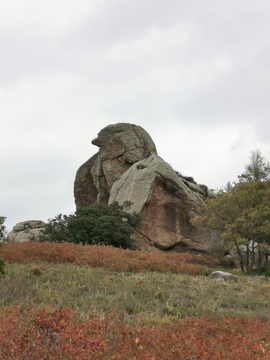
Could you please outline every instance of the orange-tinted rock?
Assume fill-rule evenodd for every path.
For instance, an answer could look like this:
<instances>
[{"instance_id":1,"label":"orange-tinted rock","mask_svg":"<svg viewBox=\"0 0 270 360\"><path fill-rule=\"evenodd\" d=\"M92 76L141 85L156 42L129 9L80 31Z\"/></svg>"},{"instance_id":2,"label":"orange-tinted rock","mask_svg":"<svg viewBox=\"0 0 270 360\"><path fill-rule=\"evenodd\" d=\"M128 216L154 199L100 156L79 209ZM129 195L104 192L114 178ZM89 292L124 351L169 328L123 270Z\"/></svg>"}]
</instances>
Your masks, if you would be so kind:
<instances>
[{"instance_id":1,"label":"orange-tinted rock","mask_svg":"<svg viewBox=\"0 0 270 360\"><path fill-rule=\"evenodd\" d=\"M216 240L214 231L206 228L196 228L190 225L190 219L196 215L200 206L202 205L201 193L196 191L196 185L192 183L192 190L188 187L187 182L183 182L169 165L158 156L152 154L148 158L138 162L131 167L119 180L115 182L111 190L109 202L117 201L121 204L127 200L133 203L129 211L144 212L144 220L143 227L134 236L141 245L143 239L147 239L147 248L150 252L152 245L157 248L165 250L170 249L177 251L188 251L208 253L217 253L222 249L222 245Z\"/></svg>"}]
</instances>

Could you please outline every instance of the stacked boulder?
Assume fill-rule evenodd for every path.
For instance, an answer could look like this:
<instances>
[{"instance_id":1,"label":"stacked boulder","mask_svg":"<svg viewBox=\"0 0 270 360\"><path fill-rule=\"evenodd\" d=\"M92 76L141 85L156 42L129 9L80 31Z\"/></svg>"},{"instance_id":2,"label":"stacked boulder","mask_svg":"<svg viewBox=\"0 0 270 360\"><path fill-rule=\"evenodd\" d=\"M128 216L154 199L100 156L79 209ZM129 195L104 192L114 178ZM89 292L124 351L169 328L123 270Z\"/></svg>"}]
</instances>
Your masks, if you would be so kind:
<instances>
[{"instance_id":1,"label":"stacked boulder","mask_svg":"<svg viewBox=\"0 0 270 360\"><path fill-rule=\"evenodd\" d=\"M115 201L122 205L126 200L132 202L131 208L127 211L143 213L144 217L143 227L133 234L141 250L153 251L172 250L180 252L186 251L219 255L223 254L223 246L217 239L219 233L210 229L190 226L190 219L197 215L206 198L214 195L207 191L207 187L203 188L181 176L173 170L171 166L157 155L156 146L148 133L139 126L125 123L119 123L114 125L110 125L100 131L97 138L91 143L99 147L99 151L80 167L77 172L74 184L74 192L76 207L82 207L97 203L111 203Z\"/></svg>"},{"instance_id":2,"label":"stacked boulder","mask_svg":"<svg viewBox=\"0 0 270 360\"><path fill-rule=\"evenodd\" d=\"M7 241L10 242L15 242L22 243L31 240L39 241L42 230L45 230L45 224L43 221L39 220L29 220L27 221L19 222L14 226L12 231L8 233L7 237Z\"/></svg>"}]
</instances>

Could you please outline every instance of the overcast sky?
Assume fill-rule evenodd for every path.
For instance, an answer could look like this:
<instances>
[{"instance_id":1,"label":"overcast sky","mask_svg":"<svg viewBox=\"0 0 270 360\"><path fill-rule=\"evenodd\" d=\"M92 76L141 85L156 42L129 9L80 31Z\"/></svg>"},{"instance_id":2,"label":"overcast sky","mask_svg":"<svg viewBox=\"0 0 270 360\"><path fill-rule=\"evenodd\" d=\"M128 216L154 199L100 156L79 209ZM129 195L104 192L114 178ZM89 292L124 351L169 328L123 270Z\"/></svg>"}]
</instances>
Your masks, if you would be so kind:
<instances>
[{"instance_id":1,"label":"overcast sky","mask_svg":"<svg viewBox=\"0 0 270 360\"><path fill-rule=\"evenodd\" d=\"M78 167L99 150L90 142L104 126L120 122L134 123L141 126L150 134L156 145L158 154L176 170L214 189L236 180L247 162L251 151L259 148L266 159L270 160L270 2L265 0L37 0L0 0L0 182L0 215L7 217L6 224L9 231L18 222L32 219L45 221L60 213L74 213L73 182Z\"/></svg>"}]
</instances>

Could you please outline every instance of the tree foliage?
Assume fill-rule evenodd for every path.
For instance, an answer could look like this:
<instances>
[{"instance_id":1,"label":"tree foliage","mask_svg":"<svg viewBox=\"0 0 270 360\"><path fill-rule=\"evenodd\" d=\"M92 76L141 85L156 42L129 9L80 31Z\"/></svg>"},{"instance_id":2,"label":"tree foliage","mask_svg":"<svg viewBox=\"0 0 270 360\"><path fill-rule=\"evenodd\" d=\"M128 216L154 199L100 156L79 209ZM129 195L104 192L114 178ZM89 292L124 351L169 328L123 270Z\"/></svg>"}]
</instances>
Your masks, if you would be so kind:
<instances>
[{"instance_id":1,"label":"tree foliage","mask_svg":"<svg viewBox=\"0 0 270 360\"><path fill-rule=\"evenodd\" d=\"M60 214L53 219L49 219L42 237L41 240L43 240L54 242L68 242L87 244L97 244L112 245L112 246L132 249L135 248L134 241L131 236L133 234L134 230L140 228L142 224L142 215L135 213L129 213L123 210L131 206L131 204L127 202L122 205L120 205L116 202L110 205L100 204L91 205L83 208L78 208L75 214L69 216Z\"/></svg>"},{"instance_id":2,"label":"tree foliage","mask_svg":"<svg viewBox=\"0 0 270 360\"><path fill-rule=\"evenodd\" d=\"M255 181L240 183L231 188L229 192L222 192L218 194L216 199L207 199L205 204L201 210L201 214L191 221L192 225L199 225L221 230L221 239L226 243L228 247L235 246L239 256L242 270L244 271L244 264L240 249L240 245L245 245L247 249L245 271L251 274L252 267L254 263L254 249L255 243L268 247L270 243L270 180L262 182L260 181ZM250 257L250 243L252 248Z\"/></svg>"},{"instance_id":3,"label":"tree foliage","mask_svg":"<svg viewBox=\"0 0 270 360\"><path fill-rule=\"evenodd\" d=\"M250 161L249 163L245 165L245 169L244 173L239 176L238 175L239 182L258 181L265 181L270 179L270 163L266 161L266 160L262 154L260 149L255 149L257 150L252 151L250 157Z\"/></svg>"},{"instance_id":4,"label":"tree foliage","mask_svg":"<svg viewBox=\"0 0 270 360\"><path fill-rule=\"evenodd\" d=\"M6 233L6 228L4 224L6 217L0 216L0 242L5 239Z\"/></svg>"}]
</instances>

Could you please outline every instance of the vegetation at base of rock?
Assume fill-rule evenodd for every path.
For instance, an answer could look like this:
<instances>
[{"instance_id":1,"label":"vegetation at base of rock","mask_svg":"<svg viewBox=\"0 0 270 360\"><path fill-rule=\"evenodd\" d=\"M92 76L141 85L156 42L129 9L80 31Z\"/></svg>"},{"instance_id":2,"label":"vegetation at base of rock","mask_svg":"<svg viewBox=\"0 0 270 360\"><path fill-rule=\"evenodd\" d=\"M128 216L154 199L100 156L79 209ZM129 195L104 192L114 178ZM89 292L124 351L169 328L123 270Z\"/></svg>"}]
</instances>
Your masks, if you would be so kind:
<instances>
[{"instance_id":1,"label":"vegetation at base of rock","mask_svg":"<svg viewBox=\"0 0 270 360\"><path fill-rule=\"evenodd\" d=\"M211 228L220 230L222 232L221 239L226 243L228 248L235 246L237 250L240 259L241 269L251 275L254 264L255 252L255 243L259 244L259 252L263 253L268 259L268 254L270 242L269 238L270 232L270 180L262 182L260 181L254 181L236 184L229 192L219 193L216 199L208 199L202 209L201 214L190 221L194 225L206 226ZM240 249L241 244L247 247L245 262Z\"/></svg>"},{"instance_id":2,"label":"vegetation at base of rock","mask_svg":"<svg viewBox=\"0 0 270 360\"><path fill-rule=\"evenodd\" d=\"M77 265L89 265L93 267L103 267L114 271L131 272L137 271L144 272L151 271L175 273L186 273L192 275L200 274L205 272L205 266L212 267L218 261L209 255L198 255L187 253L177 253L173 252L165 253L147 253L136 250L131 252L129 249L120 249L115 247L102 245L86 245L70 243L62 243L36 242L30 241L23 243L10 243L4 244L0 251L0 255L6 262L33 263L37 263L44 261L55 263L61 263L68 262Z\"/></svg>"},{"instance_id":3,"label":"vegetation at base of rock","mask_svg":"<svg viewBox=\"0 0 270 360\"><path fill-rule=\"evenodd\" d=\"M115 203L109 205L103 204L96 204L77 209L74 215L68 215L70 216L59 214L53 219L49 219L40 241L63 242L67 241L77 244L98 244L111 245L116 247L120 247L124 249L135 249L136 247L134 240L132 239L132 235L135 229L139 229L141 227L143 218L142 215L135 213L129 213L123 210L129 208L130 206L129 202L125 202L122 206L115 202Z\"/></svg>"},{"instance_id":4,"label":"vegetation at base of rock","mask_svg":"<svg viewBox=\"0 0 270 360\"><path fill-rule=\"evenodd\" d=\"M259 149L251 152L249 163L245 165L245 170L243 174L238 176L239 182L231 184L229 181L225 188L219 190L216 199L207 199L204 205L201 209L200 215L191 220L191 224L195 226L205 226L209 228L216 229L221 232L221 238L227 246L227 250L236 249L241 270L251 275L253 268L268 267L268 258L270 251L270 163L265 160ZM245 257L242 248L245 247ZM255 265L255 257L257 256L257 262Z\"/></svg>"},{"instance_id":5,"label":"vegetation at base of rock","mask_svg":"<svg viewBox=\"0 0 270 360\"><path fill-rule=\"evenodd\" d=\"M76 314L68 309L61 308L54 311L44 308L34 313L27 307L21 310L16 307L2 310L0 316L1 320L0 337L0 355L2 360L13 359L77 359L84 360L92 358L96 360L116 359L121 360L137 359L152 360L162 359L167 360L190 359L228 359L232 360L261 359L269 359L269 350L270 322L264 322L257 319L232 318L225 316L221 319L212 320L206 315L199 319L187 319L154 327L150 326L144 327L139 325L133 326L128 325L120 318L94 316L90 315L88 321L81 321Z\"/></svg>"}]
</instances>

